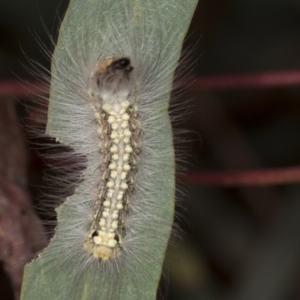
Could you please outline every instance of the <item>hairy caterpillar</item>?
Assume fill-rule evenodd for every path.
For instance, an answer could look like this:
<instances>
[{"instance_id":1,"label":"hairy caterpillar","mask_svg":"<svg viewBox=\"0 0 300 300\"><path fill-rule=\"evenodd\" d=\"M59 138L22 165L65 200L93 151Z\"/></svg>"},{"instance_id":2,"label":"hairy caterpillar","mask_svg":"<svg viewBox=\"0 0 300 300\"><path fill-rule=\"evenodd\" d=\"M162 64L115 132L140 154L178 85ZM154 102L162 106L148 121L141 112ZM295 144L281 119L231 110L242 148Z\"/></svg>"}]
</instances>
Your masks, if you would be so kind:
<instances>
[{"instance_id":1,"label":"hairy caterpillar","mask_svg":"<svg viewBox=\"0 0 300 300\"><path fill-rule=\"evenodd\" d=\"M76 183L76 192L57 208L58 227L50 244L26 270L22 299L33 299L38 295L43 295L43 299L154 299L164 257L173 222L174 206L174 161L173 138L168 110L173 74L178 62L182 42L195 5L195 1L166 0L162 1L134 0L123 1L101 0L91 0L84 3L79 0L73 0L64 21L52 63L52 77L47 132L61 143L70 146L81 160L76 163L77 169L82 170L81 178ZM62 179L67 186L72 183L72 176ZM59 153L59 157L71 155ZM182 26L177 25L179 18Z\"/></svg>"},{"instance_id":2,"label":"hairy caterpillar","mask_svg":"<svg viewBox=\"0 0 300 300\"><path fill-rule=\"evenodd\" d=\"M137 119L137 98L129 88L130 73L133 69L128 58L108 58L99 62L89 78L88 91L92 101L90 105L94 112L97 122L99 126L97 130L100 140L101 166L100 172L99 193L93 209L93 220L89 234L84 246L88 253L92 254L96 258L107 260L118 256L122 248L122 237L129 208L131 196L134 190L137 156L140 151L139 138L139 122Z\"/></svg>"}]
</instances>

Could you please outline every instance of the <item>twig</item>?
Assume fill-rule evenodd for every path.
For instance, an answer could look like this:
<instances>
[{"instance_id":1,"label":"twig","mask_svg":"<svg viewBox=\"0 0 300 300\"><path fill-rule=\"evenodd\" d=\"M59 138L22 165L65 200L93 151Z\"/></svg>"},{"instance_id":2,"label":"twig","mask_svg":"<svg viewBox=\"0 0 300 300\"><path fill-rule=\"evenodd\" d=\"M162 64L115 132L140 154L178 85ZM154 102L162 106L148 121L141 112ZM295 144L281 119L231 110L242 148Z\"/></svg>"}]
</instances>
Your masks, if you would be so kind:
<instances>
[{"instance_id":1,"label":"twig","mask_svg":"<svg viewBox=\"0 0 300 300\"><path fill-rule=\"evenodd\" d=\"M283 184L300 183L300 166L295 167L286 168L278 169L267 169L244 171L232 171L210 172L194 172L183 175L178 178L180 182L190 185L200 184L203 185L235 186L247 185L248 186L252 185L259 186L274 185Z\"/></svg>"},{"instance_id":2,"label":"twig","mask_svg":"<svg viewBox=\"0 0 300 300\"><path fill-rule=\"evenodd\" d=\"M40 94L38 95L44 94L47 90L47 85L44 83L36 81L28 82L6 81L1 81L0 84L0 97L25 97Z\"/></svg>"},{"instance_id":3,"label":"twig","mask_svg":"<svg viewBox=\"0 0 300 300\"><path fill-rule=\"evenodd\" d=\"M189 80L193 83L188 84L191 89L204 89L211 88L216 89L249 88L264 88L288 86L295 86L300 85L300 71L297 70L293 71L266 72L250 74L223 75L209 76L205 76ZM47 86L45 83L33 81L31 82L2 81L0 84L0 96L15 96L13 97L21 96L23 97L35 94L44 94L47 90Z\"/></svg>"},{"instance_id":4,"label":"twig","mask_svg":"<svg viewBox=\"0 0 300 300\"><path fill-rule=\"evenodd\" d=\"M190 87L194 89L205 89L209 88L218 89L241 88L268 88L272 87L295 86L300 85L300 71L289 71L267 72L248 74L225 75L207 76L199 77L194 80Z\"/></svg>"}]
</instances>

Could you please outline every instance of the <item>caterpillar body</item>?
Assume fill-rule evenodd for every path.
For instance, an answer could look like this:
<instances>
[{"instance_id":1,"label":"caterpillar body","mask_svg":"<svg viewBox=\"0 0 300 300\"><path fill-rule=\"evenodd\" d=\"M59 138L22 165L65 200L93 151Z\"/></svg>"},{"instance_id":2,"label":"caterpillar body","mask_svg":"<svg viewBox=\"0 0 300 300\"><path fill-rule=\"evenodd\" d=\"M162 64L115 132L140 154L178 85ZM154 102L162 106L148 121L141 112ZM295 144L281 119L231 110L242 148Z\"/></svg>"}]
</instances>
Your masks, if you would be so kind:
<instances>
[{"instance_id":1,"label":"caterpillar body","mask_svg":"<svg viewBox=\"0 0 300 300\"><path fill-rule=\"evenodd\" d=\"M88 253L92 254L95 258L99 258L105 260L116 257L120 254L122 247L122 236L124 229L125 221L129 208L131 196L134 190L135 178L135 172L137 161L137 157L140 150L139 139L139 122L137 119L137 105L135 97L128 88L128 82L130 79L130 73L133 69L128 58L107 58L97 64L89 79L88 92L91 98L91 107L94 112L95 118L99 126L97 130L100 141L101 167L100 172L99 193L93 209L93 220L89 234L84 246Z\"/></svg>"},{"instance_id":2,"label":"caterpillar body","mask_svg":"<svg viewBox=\"0 0 300 300\"><path fill-rule=\"evenodd\" d=\"M70 299L107 300L129 299L133 300L154 299L173 222L175 190L173 135L168 110L174 72L180 55L181 46L196 4L195 0L182 1L174 0L129 0L125 1L99 0L73 0L64 19L57 46L52 61L50 99L46 132L63 144L70 146L78 158L77 169L83 170L80 179L74 183L72 176L61 179L68 186L75 186L76 192L56 209L58 224L50 244L25 270L25 280L22 292L22 300L34 299L38 295L43 295L43 299ZM73 155L60 153L59 157ZM176 23L180 19L182 27Z\"/></svg>"}]
</instances>

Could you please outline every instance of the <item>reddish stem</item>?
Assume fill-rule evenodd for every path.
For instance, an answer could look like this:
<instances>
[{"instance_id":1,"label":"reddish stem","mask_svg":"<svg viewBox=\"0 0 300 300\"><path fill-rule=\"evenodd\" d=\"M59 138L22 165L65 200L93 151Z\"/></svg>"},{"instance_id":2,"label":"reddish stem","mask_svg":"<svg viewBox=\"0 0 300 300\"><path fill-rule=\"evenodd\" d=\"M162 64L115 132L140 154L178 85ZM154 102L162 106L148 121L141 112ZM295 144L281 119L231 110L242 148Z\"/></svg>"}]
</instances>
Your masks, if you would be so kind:
<instances>
[{"instance_id":1,"label":"reddish stem","mask_svg":"<svg viewBox=\"0 0 300 300\"><path fill-rule=\"evenodd\" d=\"M1 81L0 84L0 96L2 97L6 96L15 97L25 97L34 95L38 95L45 94L45 91L47 91L47 85L44 83L36 81L28 82L6 81Z\"/></svg>"},{"instance_id":2,"label":"reddish stem","mask_svg":"<svg viewBox=\"0 0 300 300\"><path fill-rule=\"evenodd\" d=\"M191 88L196 89L202 89L211 88L215 89L240 88L263 88L276 87L287 86L300 85L300 71L290 71L286 71L270 72L266 72L250 74L223 75L209 76L205 76L196 78L191 85Z\"/></svg>"},{"instance_id":3,"label":"reddish stem","mask_svg":"<svg viewBox=\"0 0 300 300\"><path fill-rule=\"evenodd\" d=\"M183 175L178 178L180 182L190 185L199 185L197 184L206 185L235 186L246 185L248 186L252 185L264 185L262 186L272 185L298 183L300 182L300 166L295 167L278 169L265 169L249 171L233 171L211 172L194 172L188 173Z\"/></svg>"},{"instance_id":4,"label":"reddish stem","mask_svg":"<svg viewBox=\"0 0 300 300\"><path fill-rule=\"evenodd\" d=\"M264 88L284 86L300 85L300 71L288 71L266 72L250 74L222 75L197 77L189 86L194 89L201 89L212 88L216 89L235 88ZM45 93L47 89L46 84L39 82L25 82L3 81L0 84L0 96L29 96L35 94Z\"/></svg>"}]
</instances>

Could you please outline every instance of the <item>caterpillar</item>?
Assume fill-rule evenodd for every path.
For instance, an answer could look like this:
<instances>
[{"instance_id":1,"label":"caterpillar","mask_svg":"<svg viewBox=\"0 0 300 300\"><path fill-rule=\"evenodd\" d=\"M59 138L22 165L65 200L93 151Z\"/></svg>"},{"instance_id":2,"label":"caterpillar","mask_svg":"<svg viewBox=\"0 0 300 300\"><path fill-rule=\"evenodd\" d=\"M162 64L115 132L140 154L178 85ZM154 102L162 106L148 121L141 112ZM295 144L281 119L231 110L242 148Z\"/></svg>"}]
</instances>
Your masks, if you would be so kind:
<instances>
[{"instance_id":1,"label":"caterpillar","mask_svg":"<svg viewBox=\"0 0 300 300\"><path fill-rule=\"evenodd\" d=\"M125 221L129 208L131 196L134 190L137 156L140 151L139 138L139 122L137 119L137 107L136 98L128 88L130 77L130 73L133 69L128 58L106 58L97 64L89 79L88 92L92 100L90 105L95 114L95 118L99 126L97 130L100 140L101 166L100 172L102 175L99 184L99 193L93 209L93 220L89 234L84 246L88 253L92 254L96 258L107 260L118 256L122 248L122 232L124 231Z\"/></svg>"}]
</instances>

